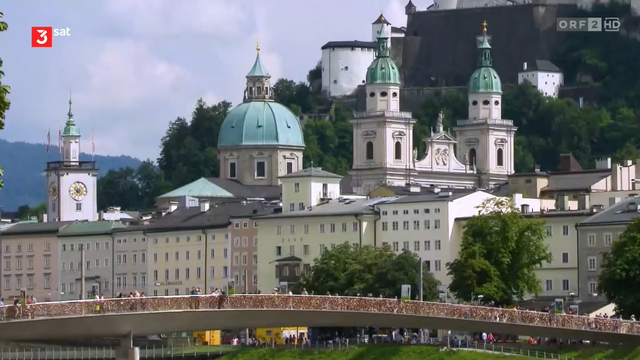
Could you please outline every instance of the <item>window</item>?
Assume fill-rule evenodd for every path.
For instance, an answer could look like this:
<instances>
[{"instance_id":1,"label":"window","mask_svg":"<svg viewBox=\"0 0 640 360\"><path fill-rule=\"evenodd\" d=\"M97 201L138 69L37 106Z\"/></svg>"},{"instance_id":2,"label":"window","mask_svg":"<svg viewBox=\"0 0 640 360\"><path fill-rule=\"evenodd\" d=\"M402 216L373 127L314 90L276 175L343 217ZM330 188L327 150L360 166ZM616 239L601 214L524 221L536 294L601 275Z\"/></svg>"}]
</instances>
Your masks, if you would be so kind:
<instances>
[{"instance_id":1,"label":"window","mask_svg":"<svg viewBox=\"0 0 640 360\"><path fill-rule=\"evenodd\" d=\"M293 163L291 162L287 162L286 165L286 173L289 174L293 173Z\"/></svg>"},{"instance_id":2,"label":"window","mask_svg":"<svg viewBox=\"0 0 640 360\"><path fill-rule=\"evenodd\" d=\"M440 227L440 220L436 219L435 221L434 219L434 229L439 229Z\"/></svg>"},{"instance_id":3,"label":"window","mask_svg":"<svg viewBox=\"0 0 640 360\"><path fill-rule=\"evenodd\" d=\"M44 259L44 267L45 269L49 269L51 266L51 260L50 256L45 256Z\"/></svg>"},{"instance_id":4,"label":"window","mask_svg":"<svg viewBox=\"0 0 640 360\"><path fill-rule=\"evenodd\" d=\"M359 226L358 222L353 222L352 224L352 228L353 232L357 232L359 230Z\"/></svg>"},{"instance_id":5,"label":"window","mask_svg":"<svg viewBox=\"0 0 640 360\"><path fill-rule=\"evenodd\" d=\"M290 225L289 228L290 226L289 233L291 234L295 234L295 225Z\"/></svg>"},{"instance_id":6,"label":"window","mask_svg":"<svg viewBox=\"0 0 640 360\"><path fill-rule=\"evenodd\" d=\"M597 294L597 283L595 282L590 282L588 283L589 293L592 294Z\"/></svg>"},{"instance_id":7,"label":"window","mask_svg":"<svg viewBox=\"0 0 640 360\"><path fill-rule=\"evenodd\" d=\"M441 250L441 240L435 240L435 250Z\"/></svg>"},{"instance_id":8,"label":"window","mask_svg":"<svg viewBox=\"0 0 640 360\"><path fill-rule=\"evenodd\" d=\"M82 211L82 203L76 203L76 211Z\"/></svg>"},{"instance_id":9,"label":"window","mask_svg":"<svg viewBox=\"0 0 640 360\"><path fill-rule=\"evenodd\" d=\"M366 160L373 160L374 158L374 148L373 143L372 141L368 141L366 144Z\"/></svg>"},{"instance_id":10,"label":"window","mask_svg":"<svg viewBox=\"0 0 640 360\"><path fill-rule=\"evenodd\" d=\"M394 154L394 159L397 160L402 160L402 145L400 141L396 141L395 143Z\"/></svg>"},{"instance_id":11,"label":"window","mask_svg":"<svg viewBox=\"0 0 640 360\"><path fill-rule=\"evenodd\" d=\"M549 279L548 278L545 282L545 290L548 292L553 291L553 280Z\"/></svg>"},{"instance_id":12,"label":"window","mask_svg":"<svg viewBox=\"0 0 640 360\"><path fill-rule=\"evenodd\" d=\"M45 244L45 251L50 251L51 249L50 243L48 242L46 243Z\"/></svg>"},{"instance_id":13,"label":"window","mask_svg":"<svg viewBox=\"0 0 640 360\"><path fill-rule=\"evenodd\" d=\"M435 260L434 265L434 270L437 271L441 271L441 260Z\"/></svg>"},{"instance_id":14,"label":"window","mask_svg":"<svg viewBox=\"0 0 640 360\"><path fill-rule=\"evenodd\" d=\"M277 225L276 228L276 233L277 235L281 235L282 233L282 227L281 225Z\"/></svg>"},{"instance_id":15,"label":"window","mask_svg":"<svg viewBox=\"0 0 640 360\"><path fill-rule=\"evenodd\" d=\"M10 290L11 288L11 279L8 277L6 277L4 281L4 290ZM63 286L66 284L62 284ZM63 288L64 290L64 287Z\"/></svg>"},{"instance_id":16,"label":"window","mask_svg":"<svg viewBox=\"0 0 640 360\"><path fill-rule=\"evenodd\" d=\"M425 230L429 230L431 228L430 224L430 220L425 220L424 223L424 228Z\"/></svg>"},{"instance_id":17,"label":"window","mask_svg":"<svg viewBox=\"0 0 640 360\"><path fill-rule=\"evenodd\" d=\"M562 263L565 264L569 263L569 253L567 252L563 252L562 255Z\"/></svg>"},{"instance_id":18,"label":"window","mask_svg":"<svg viewBox=\"0 0 640 360\"><path fill-rule=\"evenodd\" d=\"M290 245L289 248L289 255L294 256L295 254L295 245Z\"/></svg>"},{"instance_id":19,"label":"window","mask_svg":"<svg viewBox=\"0 0 640 360\"><path fill-rule=\"evenodd\" d=\"M334 223L330 224L330 231L331 233L335 233L336 229L336 227Z\"/></svg>"},{"instance_id":20,"label":"window","mask_svg":"<svg viewBox=\"0 0 640 360\"><path fill-rule=\"evenodd\" d=\"M593 271L597 270L597 260L595 256L591 256L587 258L588 269L589 271Z\"/></svg>"},{"instance_id":21,"label":"window","mask_svg":"<svg viewBox=\"0 0 640 360\"><path fill-rule=\"evenodd\" d=\"M100 267L100 259L95 259L95 266L93 267L98 268Z\"/></svg>"},{"instance_id":22,"label":"window","mask_svg":"<svg viewBox=\"0 0 640 360\"><path fill-rule=\"evenodd\" d=\"M33 252L33 244L31 243L29 244L28 245L28 252Z\"/></svg>"},{"instance_id":23,"label":"window","mask_svg":"<svg viewBox=\"0 0 640 360\"><path fill-rule=\"evenodd\" d=\"M397 210L393 210L395 211L392 211L393 216L394 215L398 215L398 211Z\"/></svg>"},{"instance_id":24,"label":"window","mask_svg":"<svg viewBox=\"0 0 640 360\"><path fill-rule=\"evenodd\" d=\"M325 224L320 224L319 228L319 232L321 233L325 233Z\"/></svg>"},{"instance_id":25,"label":"window","mask_svg":"<svg viewBox=\"0 0 640 360\"><path fill-rule=\"evenodd\" d=\"M497 151L497 166L501 167L504 166L504 152L502 148L499 148Z\"/></svg>"},{"instance_id":26,"label":"window","mask_svg":"<svg viewBox=\"0 0 640 360\"><path fill-rule=\"evenodd\" d=\"M393 242L393 251L397 251L395 252L399 251L399 242Z\"/></svg>"},{"instance_id":27,"label":"window","mask_svg":"<svg viewBox=\"0 0 640 360\"><path fill-rule=\"evenodd\" d=\"M257 161L256 164L255 173L255 177L258 178L265 178L266 176L266 162L264 161Z\"/></svg>"},{"instance_id":28,"label":"window","mask_svg":"<svg viewBox=\"0 0 640 360\"><path fill-rule=\"evenodd\" d=\"M567 225L563 225L562 230L563 232L563 236L569 236L569 231L570 233L569 226Z\"/></svg>"},{"instance_id":29,"label":"window","mask_svg":"<svg viewBox=\"0 0 640 360\"><path fill-rule=\"evenodd\" d=\"M413 230L419 230L420 225L420 221L418 220L414 220L413 223Z\"/></svg>"},{"instance_id":30,"label":"window","mask_svg":"<svg viewBox=\"0 0 640 360\"><path fill-rule=\"evenodd\" d=\"M550 225L546 225L544 228L544 233L546 237L548 237L552 236L552 226Z\"/></svg>"},{"instance_id":31,"label":"window","mask_svg":"<svg viewBox=\"0 0 640 360\"><path fill-rule=\"evenodd\" d=\"M612 242L612 234L605 234L604 237L604 245L607 246L611 246Z\"/></svg>"},{"instance_id":32,"label":"window","mask_svg":"<svg viewBox=\"0 0 640 360\"><path fill-rule=\"evenodd\" d=\"M408 252L409 248L409 241L405 241L403 242L403 246L402 250L404 250L402 251L407 250Z\"/></svg>"},{"instance_id":33,"label":"window","mask_svg":"<svg viewBox=\"0 0 640 360\"><path fill-rule=\"evenodd\" d=\"M414 251L420 251L420 241L414 241Z\"/></svg>"},{"instance_id":34,"label":"window","mask_svg":"<svg viewBox=\"0 0 640 360\"><path fill-rule=\"evenodd\" d=\"M399 228L398 224L400 224L396 221L392 222L392 230L397 231Z\"/></svg>"},{"instance_id":35,"label":"window","mask_svg":"<svg viewBox=\"0 0 640 360\"><path fill-rule=\"evenodd\" d=\"M342 232L347 232L347 223L342 223L341 226Z\"/></svg>"},{"instance_id":36,"label":"window","mask_svg":"<svg viewBox=\"0 0 640 360\"><path fill-rule=\"evenodd\" d=\"M409 230L409 221L403 221L403 230Z\"/></svg>"},{"instance_id":37,"label":"window","mask_svg":"<svg viewBox=\"0 0 640 360\"><path fill-rule=\"evenodd\" d=\"M280 246L276 246L275 251L275 255L277 256L281 256L282 254L282 247Z\"/></svg>"},{"instance_id":38,"label":"window","mask_svg":"<svg viewBox=\"0 0 640 360\"><path fill-rule=\"evenodd\" d=\"M293 212L291 211L295 211L295 203L290 203L289 206L290 210L289 208L289 211Z\"/></svg>"},{"instance_id":39,"label":"window","mask_svg":"<svg viewBox=\"0 0 640 360\"><path fill-rule=\"evenodd\" d=\"M180 278L180 269L175 269L174 272L174 278L175 280L179 280Z\"/></svg>"},{"instance_id":40,"label":"window","mask_svg":"<svg viewBox=\"0 0 640 360\"><path fill-rule=\"evenodd\" d=\"M596 246L596 238L595 234L589 234L588 237L588 245L589 247L593 247Z\"/></svg>"},{"instance_id":41,"label":"window","mask_svg":"<svg viewBox=\"0 0 640 360\"><path fill-rule=\"evenodd\" d=\"M468 155L468 159L470 167L473 168L476 164L476 150L473 148L469 150Z\"/></svg>"},{"instance_id":42,"label":"window","mask_svg":"<svg viewBox=\"0 0 640 360\"><path fill-rule=\"evenodd\" d=\"M388 224L387 222L383 222L381 223L382 229L382 231L387 231L388 229Z\"/></svg>"},{"instance_id":43,"label":"window","mask_svg":"<svg viewBox=\"0 0 640 360\"><path fill-rule=\"evenodd\" d=\"M229 163L229 172L228 174L229 178L233 179L237 178L237 163L234 161L230 162Z\"/></svg>"},{"instance_id":44,"label":"window","mask_svg":"<svg viewBox=\"0 0 640 360\"><path fill-rule=\"evenodd\" d=\"M324 253L326 250L326 246L324 244L320 244L319 247L320 254Z\"/></svg>"},{"instance_id":45,"label":"window","mask_svg":"<svg viewBox=\"0 0 640 360\"><path fill-rule=\"evenodd\" d=\"M300 184L298 183L294 183L294 191L295 193L299 193L300 191Z\"/></svg>"},{"instance_id":46,"label":"window","mask_svg":"<svg viewBox=\"0 0 640 360\"><path fill-rule=\"evenodd\" d=\"M29 258L28 261L27 269L33 269L33 259L31 258Z\"/></svg>"},{"instance_id":47,"label":"window","mask_svg":"<svg viewBox=\"0 0 640 360\"><path fill-rule=\"evenodd\" d=\"M322 186L322 198L328 198L328 185L327 183L323 183Z\"/></svg>"},{"instance_id":48,"label":"window","mask_svg":"<svg viewBox=\"0 0 640 360\"><path fill-rule=\"evenodd\" d=\"M430 247L431 243L430 240L425 240L424 243L424 250L426 251L430 251L431 245Z\"/></svg>"},{"instance_id":49,"label":"window","mask_svg":"<svg viewBox=\"0 0 640 360\"><path fill-rule=\"evenodd\" d=\"M46 289L50 289L51 287L51 282L50 275L46 274L44 276L44 286L42 286Z\"/></svg>"},{"instance_id":50,"label":"window","mask_svg":"<svg viewBox=\"0 0 640 360\"><path fill-rule=\"evenodd\" d=\"M569 279L563 279L562 282L562 290L565 291L569 291L570 289L570 283Z\"/></svg>"}]
</instances>

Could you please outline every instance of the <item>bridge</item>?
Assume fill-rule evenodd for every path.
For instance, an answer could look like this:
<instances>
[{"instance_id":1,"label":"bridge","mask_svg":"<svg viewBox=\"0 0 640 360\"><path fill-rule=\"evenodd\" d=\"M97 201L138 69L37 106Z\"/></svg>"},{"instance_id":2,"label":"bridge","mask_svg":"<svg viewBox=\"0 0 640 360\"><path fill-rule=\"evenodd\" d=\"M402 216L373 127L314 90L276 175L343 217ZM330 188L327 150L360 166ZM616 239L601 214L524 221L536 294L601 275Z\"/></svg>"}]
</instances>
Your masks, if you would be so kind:
<instances>
[{"instance_id":1,"label":"bridge","mask_svg":"<svg viewBox=\"0 0 640 360\"><path fill-rule=\"evenodd\" d=\"M7 307L0 323L0 333L5 341L28 341L61 340L106 337L120 337L124 348L132 348L131 339L133 335L138 336L166 333L226 329L299 326L316 327L376 327L450 329L478 332L487 332L635 344L640 340L640 323L621 320L488 307L417 301L401 301L381 298L289 295L237 295L225 296L199 295L54 302L47 302L28 305L21 313L16 307ZM125 355L121 358L132 359L136 356Z\"/></svg>"}]
</instances>

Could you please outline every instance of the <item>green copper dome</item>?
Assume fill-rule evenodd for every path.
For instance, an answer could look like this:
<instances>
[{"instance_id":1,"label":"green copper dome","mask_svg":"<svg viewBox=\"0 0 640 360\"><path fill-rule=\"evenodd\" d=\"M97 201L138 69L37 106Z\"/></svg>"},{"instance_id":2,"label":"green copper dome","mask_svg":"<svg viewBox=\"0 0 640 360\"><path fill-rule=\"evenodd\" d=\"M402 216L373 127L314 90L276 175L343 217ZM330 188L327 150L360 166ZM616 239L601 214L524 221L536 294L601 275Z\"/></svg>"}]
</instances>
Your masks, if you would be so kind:
<instances>
[{"instance_id":1,"label":"green copper dome","mask_svg":"<svg viewBox=\"0 0 640 360\"><path fill-rule=\"evenodd\" d=\"M390 57L390 52L388 46L388 38L383 26L377 38L378 46L376 53L376 58L367 69L366 78L366 84L393 84L400 85L400 75L398 67Z\"/></svg>"},{"instance_id":2,"label":"green copper dome","mask_svg":"<svg viewBox=\"0 0 640 360\"><path fill-rule=\"evenodd\" d=\"M305 147L304 139L300 123L295 114L285 106L273 101L251 101L242 103L233 109L226 117L219 132L218 147L226 147L254 145L267 145L286 146Z\"/></svg>"},{"instance_id":3,"label":"green copper dome","mask_svg":"<svg viewBox=\"0 0 640 360\"><path fill-rule=\"evenodd\" d=\"M75 123L73 119L73 115L71 107L72 107L72 102L73 101L69 100L69 108L68 117L61 135L64 136L80 136L80 134L75 125Z\"/></svg>"},{"instance_id":4,"label":"green copper dome","mask_svg":"<svg viewBox=\"0 0 640 360\"><path fill-rule=\"evenodd\" d=\"M492 60L490 51L491 47L489 43L485 28L482 35L479 38L478 44L479 55L477 63L477 68L471 76L469 83L469 93L502 93L501 88L501 81L499 76L496 71L492 68Z\"/></svg>"}]
</instances>

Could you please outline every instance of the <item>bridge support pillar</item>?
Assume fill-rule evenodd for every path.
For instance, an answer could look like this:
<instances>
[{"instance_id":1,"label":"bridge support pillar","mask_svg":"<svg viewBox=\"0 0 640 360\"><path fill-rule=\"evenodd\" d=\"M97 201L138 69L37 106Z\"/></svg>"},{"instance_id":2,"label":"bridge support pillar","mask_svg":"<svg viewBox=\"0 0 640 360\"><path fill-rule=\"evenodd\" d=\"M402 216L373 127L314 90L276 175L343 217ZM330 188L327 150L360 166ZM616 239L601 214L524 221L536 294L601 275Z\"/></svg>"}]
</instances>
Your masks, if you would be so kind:
<instances>
[{"instance_id":1,"label":"bridge support pillar","mask_svg":"<svg viewBox=\"0 0 640 360\"><path fill-rule=\"evenodd\" d=\"M126 336L120 339L120 347L116 351L116 360L139 360L140 358L139 347L133 347L133 335L131 332Z\"/></svg>"}]
</instances>

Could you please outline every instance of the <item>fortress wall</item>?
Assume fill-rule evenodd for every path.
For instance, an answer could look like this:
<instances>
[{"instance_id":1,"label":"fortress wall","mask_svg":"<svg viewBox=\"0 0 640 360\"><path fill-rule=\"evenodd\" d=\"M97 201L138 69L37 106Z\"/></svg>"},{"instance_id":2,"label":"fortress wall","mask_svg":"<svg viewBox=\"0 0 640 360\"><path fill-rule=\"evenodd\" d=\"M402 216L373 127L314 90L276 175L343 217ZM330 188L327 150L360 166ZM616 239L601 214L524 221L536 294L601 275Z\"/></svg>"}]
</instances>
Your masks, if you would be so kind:
<instances>
[{"instance_id":1,"label":"fortress wall","mask_svg":"<svg viewBox=\"0 0 640 360\"><path fill-rule=\"evenodd\" d=\"M419 12L409 15L403 51L403 71L406 87L453 86L466 85L470 75L474 70L477 57L476 37L481 34L482 22L486 20L488 24L488 31L492 39L494 66L505 84L517 82L517 73L521 70L523 62L535 59L544 59L552 61L566 33L556 32L556 17L569 16L575 12L575 5L550 5L528 4L525 5L488 7L451 10L436 10Z\"/></svg>"},{"instance_id":2,"label":"fortress wall","mask_svg":"<svg viewBox=\"0 0 640 360\"><path fill-rule=\"evenodd\" d=\"M402 57L404 44L403 37L393 37L389 40L391 41L390 54L391 59L395 62L399 69L402 69Z\"/></svg>"}]
</instances>

